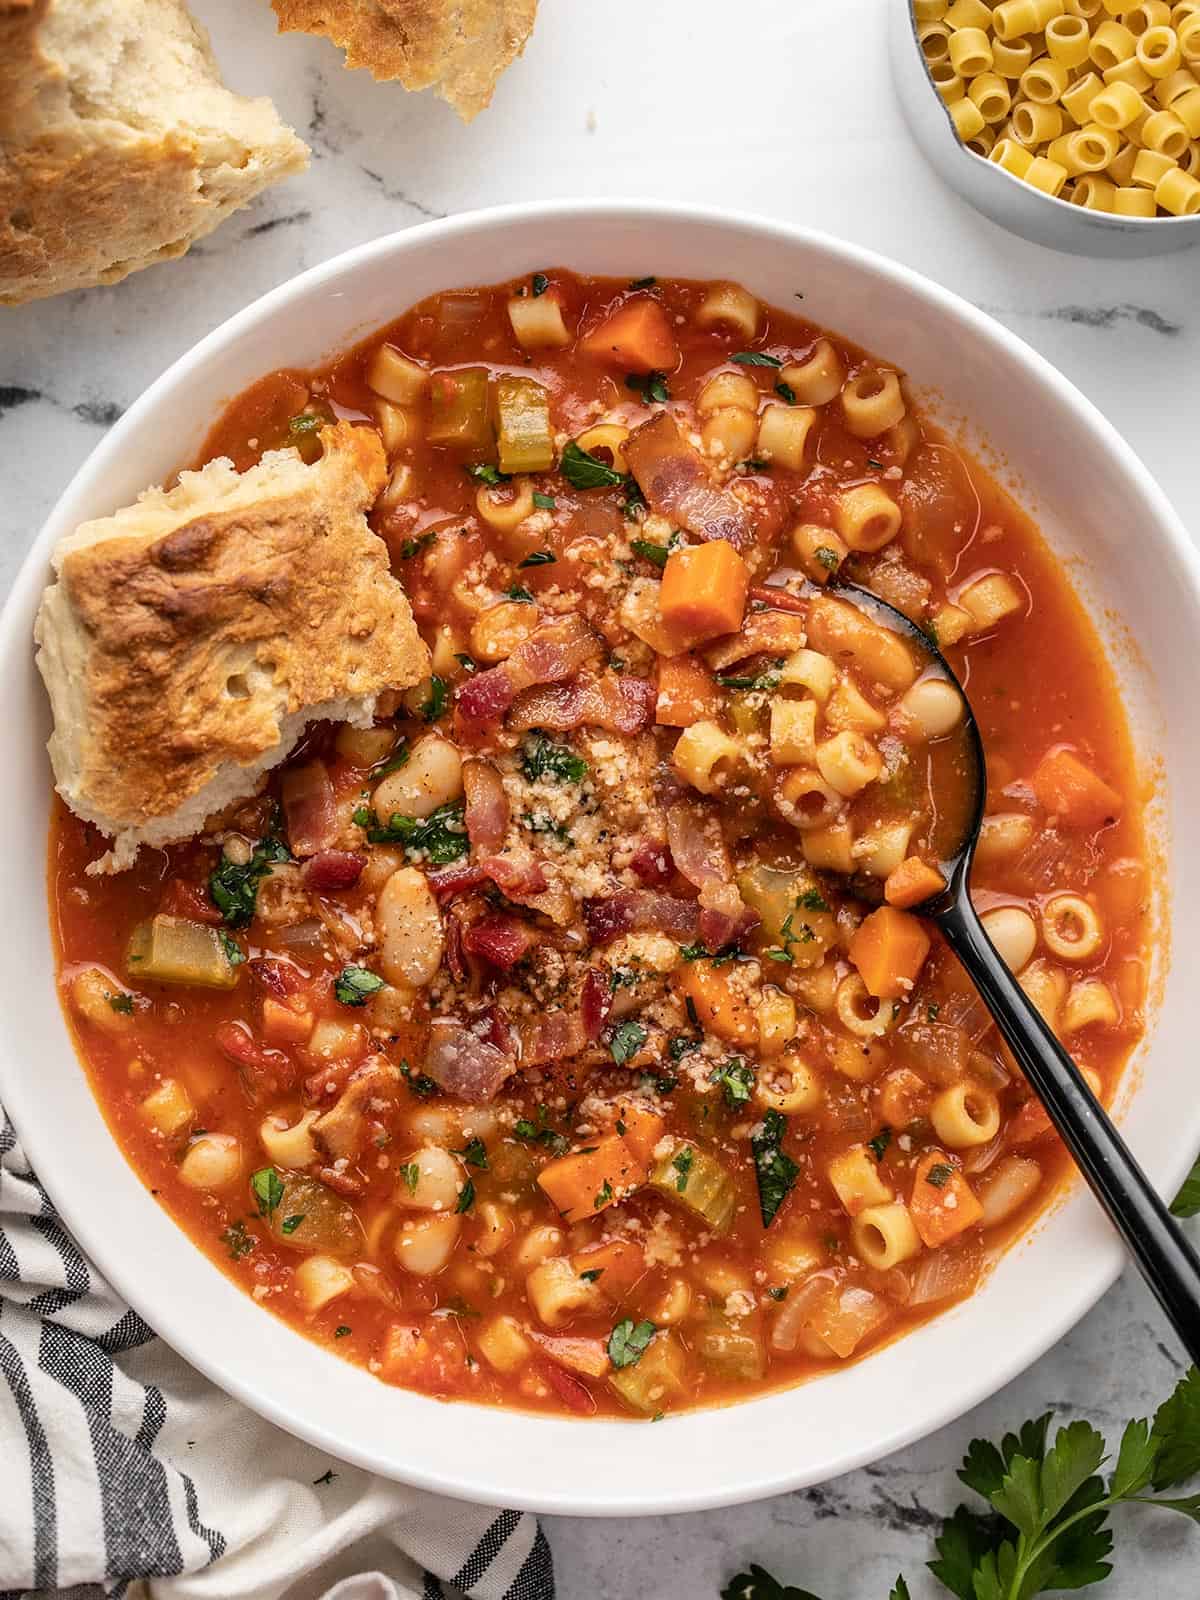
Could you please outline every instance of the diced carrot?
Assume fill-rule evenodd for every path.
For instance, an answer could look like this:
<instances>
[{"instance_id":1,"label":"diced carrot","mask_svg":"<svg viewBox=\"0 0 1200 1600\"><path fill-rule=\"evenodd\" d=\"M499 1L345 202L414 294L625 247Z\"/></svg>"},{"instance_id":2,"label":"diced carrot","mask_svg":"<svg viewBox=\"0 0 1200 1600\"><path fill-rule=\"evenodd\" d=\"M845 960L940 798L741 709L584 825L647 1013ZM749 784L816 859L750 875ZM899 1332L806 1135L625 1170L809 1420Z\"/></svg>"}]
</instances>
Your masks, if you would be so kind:
<instances>
[{"instance_id":1,"label":"diced carrot","mask_svg":"<svg viewBox=\"0 0 1200 1600\"><path fill-rule=\"evenodd\" d=\"M574 1372L594 1378L603 1377L609 1370L611 1365L604 1343L601 1339L573 1336L552 1336L531 1329L530 1337L552 1360Z\"/></svg>"},{"instance_id":2,"label":"diced carrot","mask_svg":"<svg viewBox=\"0 0 1200 1600\"><path fill-rule=\"evenodd\" d=\"M613 1239L603 1243L587 1247L571 1256L572 1265L578 1274L597 1273L596 1284L612 1301L621 1301L644 1275L647 1269L643 1249L629 1239Z\"/></svg>"},{"instance_id":3,"label":"diced carrot","mask_svg":"<svg viewBox=\"0 0 1200 1600\"><path fill-rule=\"evenodd\" d=\"M882 906L868 916L853 935L848 948L849 957L857 968L870 995L882 999L904 998L910 993L931 946L930 937L916 916L889 906Z\"/></svg>"},{"instance_id":4,"label":"diced carrot","mask_svg":"<svg viewBox=\"0 0 1200 1600\"><path fill-rule=\"evenodd\" d=\"M666 626L695 644L737 631L742 625L749 585L749 572L743 559L727 540L716 539L701 545L681 548L668 555L659 594L659 614Z\"/></svg>"},{"instance_id":5,"label":"diced carrot","mask_svg":"<svg viewBox=\"0 0 1200 1600\"><path fill-rule=\"evenodd\" d=\"M586 354L608 362L627 372L672 371L678 364L679 352L670 320L661 304L651 296L639 296L626 301L579 341L579 349Z\"/></svg>"},{"instance_id":6,"label":"diced carrot","mask_svg":"<svg viewBox=\"0 0 1200 1600\"><path fill-rule=\"evenodd\" d=\"M682 654L677 656L660 657L657 664L657 686L656 723L661 726L685 728L698 721L719 716L722 706L722 696L707 668L692 655Z\"/></svg>"},{"instance_id":7,"label":"diced carrot","mask_svg":"<svg viewBox=\"0 0 1200 1600\"><path fill-rule=\"evenodd\" d=\"M264 1038L272 1044L297 1043L302 1044L308 1041L313 1031L314 1023L313 1013L306 1009L299 1010L270 996L265 996L262 1002L262 1030Z\"/></svg>"},{"instance_id":8,"label":"diced carrot","mask_svg":"<svg viewBox=\"0 0 1200 1600\"><path fill-rule=\"evenodd\" d=\"M728 968L716 966L712 961L703 959L685 963L677 972L676 985L694 1006L699 1025L731 1043L748 1049L757 1044L758 1034L755 1018L749 1002L732 987Z\"/></svg>"},{"instance_id":9,"label":"diced carrot","mask_svg":"<svg viewBox=\"0 0 1200 1600\"><path fill-rule=\"evenodd\" d=\"M538 1175L537 1182L567 1222L577 1222L595 1214L623 1198L645 1181L648 1169L646 1163L638 1160L630 1146L617 1133L599 1138L595 1145L568 1154L548 1164Z\"/></svg>"},{"instance_id":10,"label":"diced carrot","mask_svg":"<svg viewBox=\"0 0 1200 1600\"><path fill-rule=\"evenodd\" d=\"M617 1131L624 1139L637 1159L648 1164L655 1146L663 1136L666 1121L662 1116L636 1101L629 1101L618 1105Z\"/></svg>"},{"instance_id":11,"label":"diced carrot","mask_svg":"<svg viewBox=\"0 0 1200 1600\"><path fill-rule=\"evenodd\" d=\"M931 1151L922 1159L916 1170L909 1208L918 1233L927 1247L936 1248L977 1224L982 1214L982 1206L960 1171L942 1151Z\"/></svg>"},{"instance_id":12,"label":"diced carrot","mask_svg":"<svg viewBox=\"0 0 1200 1600\"><path fill-rule=\"evenodd\" d=\"M1059 748L1044 755L1032 775L1031 783L1039 804L1069 826L1090 829L1095 828L1119 815L1123 804L1120 795L1069 749Z\"/></svg>"},{"instance_id":13,"label":"diced carrot","mask_svg":"<svg viewBox=\"0 0 1200 1600\"><path fill-rule=\"evenodd\" d=\"M941 892L945 887L945 878L939 870L923 861L919 857L913 856L906 859L888 875L884 888L885 899L889 905L905 910Z\"/></svg>"},{"instance_id":14,"label":"diced carrot","mask_svg":"<svg viewBox=\"0 0 1200 1600\"><path fill-rule=\"evenodd\" d=\"M1030 1143L1043 1137L1053 1131L1053 1123L1040 1100L1034 1097L1023 1104L1009 1122L1006 1129L1007 1143L1014 1146Z\"/></svg>"},{"instance_id":15,"label":"diced carrot","mask_svg":"<svg viewBox=\"0 0 1200 1600\"><path fill-rule=\"evenodd\" d=\"M888 1072L876 1085L876 1104L880 1117L892 1129L902 1129L927 1114L932 1097L932 1090L918 1074L906 1067L899 1067Z\"/></svg>"}]
</instances>

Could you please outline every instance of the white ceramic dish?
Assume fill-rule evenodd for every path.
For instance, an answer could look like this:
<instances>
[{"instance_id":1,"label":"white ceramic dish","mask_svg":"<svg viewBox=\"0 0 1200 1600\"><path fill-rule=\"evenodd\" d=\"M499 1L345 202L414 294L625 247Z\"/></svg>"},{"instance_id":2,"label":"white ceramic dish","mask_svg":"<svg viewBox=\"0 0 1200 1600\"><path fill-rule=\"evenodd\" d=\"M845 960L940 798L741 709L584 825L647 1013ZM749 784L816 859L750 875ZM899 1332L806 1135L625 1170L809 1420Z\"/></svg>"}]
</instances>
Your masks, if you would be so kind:
<instances>
[{"instance_id":1,"label":"white ceramic dish","mask_svg":"<svg viewBox=\"0 0 1200 1600\"><path fill-rule=\"evenodd\" d=\"M223 402L272 367L316 361L433 291L562 264L584 271L739 278L769 302L796 307L904 366L950 426L960 416L1023 474L1018 493L1077 571L1098 619L1117 606L1144 649L1144 664L1124 650L1117 657L1147 767L1160 756L1172 791L1186 799L1200 790L1200 743L1194 732L1194 641L1200 631L1200 576L1185 533L1143 466L1097 411L1035 353L972 307L911 272L854 248L785 225L680 207L612 204L521 206L422 226L356 249L282 286L224 325L173 366L128 412L81 469L43 529L0 620L0 759L7 777L6 877L8 914L0 926L0 1094L64 1219L112 1282L175 1347L222 1386L283 1427L350 1461L449 1495L565 1513L615 1515L675 1512L744 1501L831 1477L909 1443L977 1403L1061 1338L1117 1276L1122 1253L1086 1192L1076 1192L1006 1259L969 1302L859 1364L804 1386L720 1411L685 1414L656 1425L562 1421L432 1400L386 1386L299 1336L247 1298L194 1248L139 1183L111 1140L68 1040L55 993L43 878L49 775L43 750L48 712L32 662L30 630L52 543L84 518L110 512L192 453ZM1200 1144L1200 1104L1181 1068L1195 1057L1195 1009L1185 970L1167 976L1143 1083L1122 1108L1125 1133L1164 1194L1174 1191ZM1176 942L1186 948L1198 931L1200 848L1183 833L1170 859Z\"/></svg>"},{"instance_id":2,"label":"white ceramic dish","mask_svg":"<svg viewBox=\"0 0 1200 1600\"><path fill-rule=\"evenodd\" d=\"M931 82L915 31L910 0L889 0L889 45L896 90L913 138L932 168L962 198L999 225L1031 241L1059 251L1102 258L1130 259L1170 253L1200 244L1200 215L1189 217L1127 218L1089 210L1043 193L963 146L946 106Z\"/></svg>"}]
</instances>

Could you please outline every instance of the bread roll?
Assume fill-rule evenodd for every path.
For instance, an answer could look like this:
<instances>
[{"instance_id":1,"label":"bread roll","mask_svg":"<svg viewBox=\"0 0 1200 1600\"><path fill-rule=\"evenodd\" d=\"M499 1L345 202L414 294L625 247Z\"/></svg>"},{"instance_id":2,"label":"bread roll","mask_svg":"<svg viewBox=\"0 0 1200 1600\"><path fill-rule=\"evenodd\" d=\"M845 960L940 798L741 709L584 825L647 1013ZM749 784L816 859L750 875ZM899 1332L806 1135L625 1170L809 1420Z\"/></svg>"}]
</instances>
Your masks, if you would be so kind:
<instances>
[{"instance_id":1,"label":"bread roll","mask_svg":"<svg viewBox=\"0 0 1200 1600\"><path fill-rule=\"evenodd\" d=\"M0 303L12 304L120 279L155 262L175 258L273 182L306 168L308 149L279 119L269 99L245 99L224 89L205 34L180 0L0 0Z\"/></svg>"},{"instance_id":2,"label":"bread roll","mask_svg":"<svg viewBox=\"0 0 1200 1600\"><path fill-rule=\"evenodd\" d=\"M345 51L348 68L367 67L378 80L398 79L407 90L433 88L468 122L489 104L499 75L521 54L534 25L538 0L271 0L282 30L324 34Z\"/></svg>"},{"instance_id":3,"label":"bread roll","mask_svg":"<svg viewBox=\"0 0 1200 1600\"><path fill-rule=\"evenodd\" d=\"M159 846L197 835L208 816L255 792L264 773L287 757L310 720L331 719L369 727L381 693L412 686L429 675L429 656L382 542L363 517L387 476L385 453L375 430L340 422L322 430L323 456L307 466L293 448L272 452L242 475L224 458L181 476L177 488L149 490L132 506L82 526L60 542L52 558L57 580L47 587L36 623L37 661L50 696L55 726L48 745L58 790L70 807L113 839L113 849L88 871L115 871L132 864L140 845Z\"/></svg>"}]
</instances>

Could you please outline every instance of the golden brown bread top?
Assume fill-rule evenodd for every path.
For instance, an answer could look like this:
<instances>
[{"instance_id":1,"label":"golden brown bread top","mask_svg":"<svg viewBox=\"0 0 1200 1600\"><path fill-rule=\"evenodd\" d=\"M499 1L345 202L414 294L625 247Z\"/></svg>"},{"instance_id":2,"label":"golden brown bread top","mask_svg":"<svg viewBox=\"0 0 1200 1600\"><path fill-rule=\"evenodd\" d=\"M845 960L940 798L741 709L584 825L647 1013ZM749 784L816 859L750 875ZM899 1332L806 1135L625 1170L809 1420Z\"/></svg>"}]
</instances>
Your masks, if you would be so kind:
<instances>
[{"instance_id":1,"label":"golden brown bread top","mask_svg":"<svg viewBox=\"0 0 1200 1600\"><path fill-rule=\"evenodd\" d=\"M466 122L489 105L498 77L523 51L536 19L537 0L271 0L282 30L324 34L345 51L348 68L367 67L378 80L398 79L409 91L434 86Z\"/></svg>"},{"instance_id":2,"label":"golden brown bread top","mask_svg":"<svg viewBox=\"0 0 1200 1600\"><path fill-rule=\"evenodd\" d=\"M205 813L254 788L261 772L284 756L307 720L324 715L369 722L376 695L417 683L429 673L429 658L401 586L390 573L387 549L363 517L386 478L386 456L375 431L340 422L322 431L323 457L307 468L293 450L275 453L239 477L225 461L184 477L175 491L152 491L133 508L83 528L67 542L37 623L43 669L57 716L51 751L60 790L70 805L120 841L139 829L149 844L196 833Z\"/></svg>"}]
</instances>

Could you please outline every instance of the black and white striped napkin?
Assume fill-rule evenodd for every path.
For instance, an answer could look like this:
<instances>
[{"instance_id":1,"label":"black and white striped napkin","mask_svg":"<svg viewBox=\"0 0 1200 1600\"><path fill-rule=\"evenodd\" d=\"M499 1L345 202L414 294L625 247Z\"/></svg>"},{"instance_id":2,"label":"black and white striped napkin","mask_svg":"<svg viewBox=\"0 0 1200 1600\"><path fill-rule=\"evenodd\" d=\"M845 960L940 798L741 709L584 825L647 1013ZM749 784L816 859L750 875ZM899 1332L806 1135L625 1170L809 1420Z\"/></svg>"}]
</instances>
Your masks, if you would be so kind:
<instances>
[{"instance_id":1,"label":"black and white striped napkin","mask_svg":"<svg viewBox=\"0 0 1200 1600\"><path fill-rule=\"evenodd\" d=\"M248 1412L188 1366L110 1289L68 1236L24 1156L13 1126L0 1107L0 1600L54 1593L81 1600L102 1595L157 1600L460 1600L555 1600L550 1549L534 1518L515 1512L465 1505L391 1483L327 1457Z\"/></svg>"}]
</instances>

